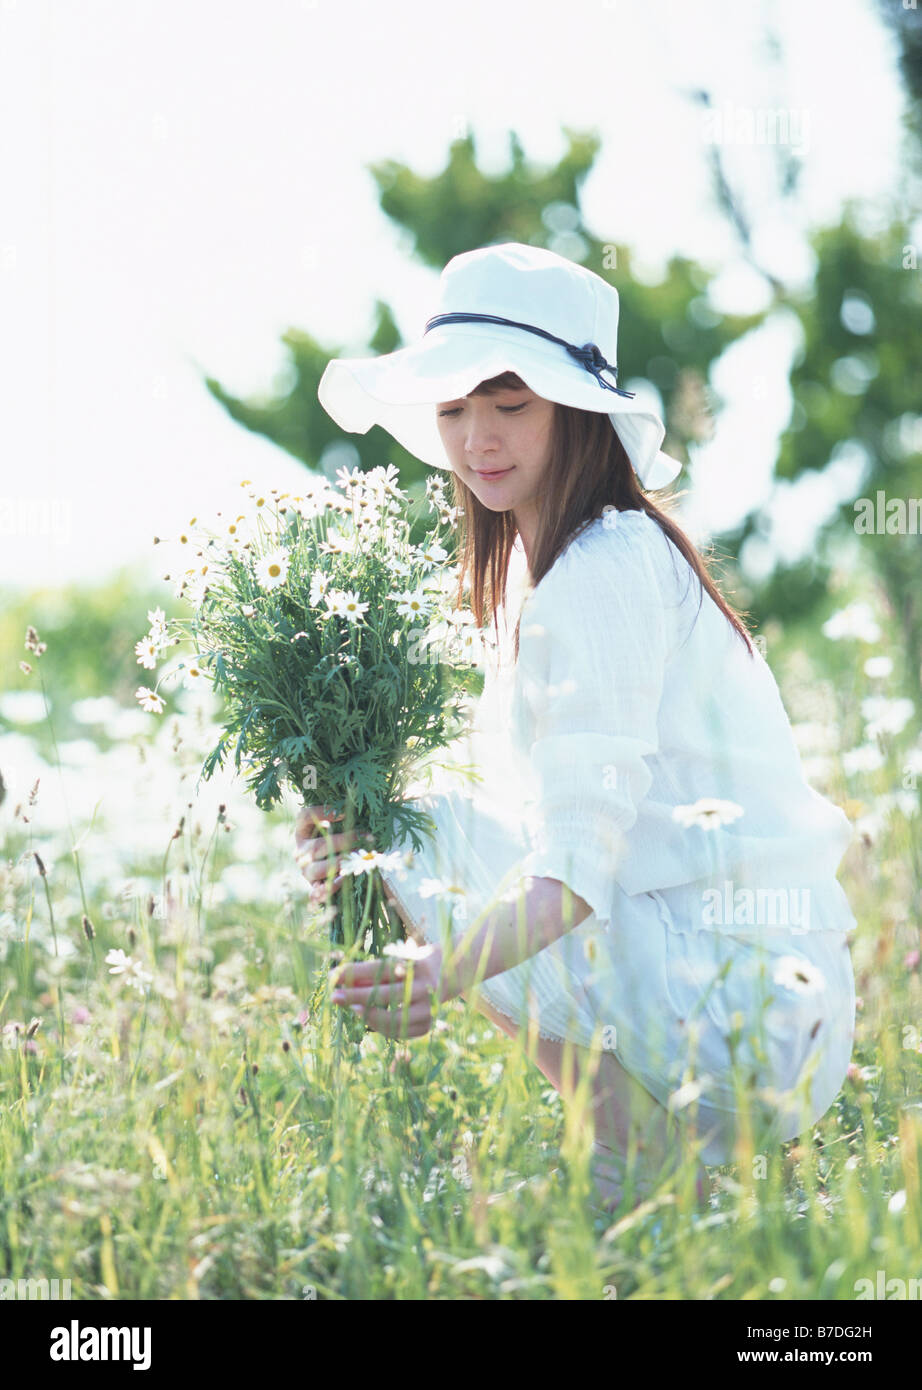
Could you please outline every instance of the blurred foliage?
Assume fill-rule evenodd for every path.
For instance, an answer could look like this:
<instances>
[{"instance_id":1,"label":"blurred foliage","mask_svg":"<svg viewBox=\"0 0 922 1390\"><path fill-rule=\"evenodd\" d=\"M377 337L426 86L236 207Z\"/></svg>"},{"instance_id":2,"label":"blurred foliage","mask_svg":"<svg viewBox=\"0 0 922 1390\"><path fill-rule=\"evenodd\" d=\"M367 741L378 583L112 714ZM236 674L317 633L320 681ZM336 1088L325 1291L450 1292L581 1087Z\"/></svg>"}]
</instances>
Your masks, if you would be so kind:
<instances>
[{"instance_id":1,"label":"blurred foliage","mask_svg":"<svg viewBox=\"0 0 922 1390\"><path fill-rule=\"evenodd\" d=\"M709 436L712 428L704 386L711 363L744 332L761 321L761 315L735 317L718 314L707 304L708 273L694 262L677 256L670 262L663 282L652 287L632 278L630 250L595 238L586 230L578 207L579 187L592 168L601 144L597 135L582 135L565 128L568 149L556 167L542 170L527 163L517 135L510 133L510 168L489 176L478 167L473 135L452 142L444 170L428 179L392 160L370 165L383 211L408 234L421 262L439 271L452 256L474 247L513 240L547 247L580 262L617 285L620 298L623 351L619 361L619 380L646 377L663 396L667 435L663 448L686 461L689 443ZM272 399L238 400L208 378L207 387L239 423L266 436L315 469L328 445L346 442L361 449L361 467L366 469L391 461L400 471L403 488L421 484L430 471L377 426L364 437L342 433L317 401L317 386L328 361L335 356L386 354L404 345L388 305L376 302L376 330L365 354L322 347L307 334L291 329L282 338L290 353L294 384L288 393Z\"/></svg>"},{"instance_id":2,"label":"blurred foliage","mask_svg":"<svg viewBox=\"0 0 922 1390\"><path fill-rule=\"evenodd\" d=\"M922 174L922 11L915 0L903 0L899 5L890 0L877 0L877 10L881 18L894 34L898 45L900 72L906 89L907 101L904 113L904 123L908 139L908 158L918 174Z\"/></svg>"},{"instance_id":3,"label":"blurred foliage","mask_svg":"<svg viewBox=\"0 0 922 1390\"><path fill-rule=\"evenodd\" d=\"M879 489L890 499L922 498L922 375L916 350L922 298L922 273L911 254L908 227L898 221L876 235L862 234L850 205L837 226L821 229L811 239L818 269L808 293L784 296L783 303L797 315L803 339L791 372L793 403L790 421L781 438L775 476L788 481L833 466L844 450L857 450L865 458L864 470L855 495L842 501L820 528L811 557L794 566L779 566L758 599L761 608L788 618L825 593L835 540L855 531L857 496L875 500ZM860 534L862 555L883 582L909 652L922 653L922 603L919 535L894 532ZM769 534L765 510L749 515L737 538L737 545L753 534Z\"/></svg>"},{"instance_id":4,"label":"blurred foliage","mask_svg":"<svg viewBox=\"0 0 922 1390\"><path fill-rule=\"evenodd\" d=\"M624 384L641 377L657 388L663 401L664 449L687 463L696 444L710 439L720 401L709 385L712 366L728 347L777 313L795 315L803 338L791 369L792 412L778 449L776 476L784 486L836 466L844 452L860 450L868 462L856 496L922 497L922 383L915 340L922 294L919 248L910 243L911 213L869 231L858 207L847 205L837 225L817 229L809 239L816 259L816 280L805 290L787 287L757 255L753 217L727 173L720 140L707 147L715 201L736 233L740 255L766 282L769 303L759 313L735 316L718 313L707 295L712 273L685 257L672 257L661 282L652 286L633 276L631 249L592 237L579 208L580 188L596 162L601 138L564 128L568 148L556 166L540 169L527 161L517 135L510 131L508 168L490 175L479 169L473 135L452 141L443 170L428 178L393 160L369 165L382 209L405 234L416 257L435 271L464 249L511 240L549 247L616 283L621 301L619 380ZM311 468L330 472L355 456L326 453L336 443L358 449L362 468L393 461L411 492L420 486L429 470L377 426L364 437L344 435L319 405L316 388L327 362L334 356L382 354L403 346L391 308L377 301L375 331L366 353L324 347L294 328L284 335L294 370L292 390L271 399L237 400L209 378L207 386L237 421L279 443ZM820 528L811 552L794 563L779 563L766 581L726 582L757 628L772 620L795 621L815 616L827 597L842 541L856 540L854 497L843 500ZM922 687L922 601L919 596L918 536L889 534L862 536L857 581L871 575L882 582L910 653L910 684ZM922 84L918 14L908 10L894 18L909 95L906 125L910 138L922 137L922 121L916 121ZM767 200L782 216L799 193L800 159L783 139L771 148L777 178ZM718 538L732 570L749 538L770 539L769 503ZM686 92L691 106L713 107L707 90ZM781 45L772 39L765 57L778 63Z\"/></svg>"},{"instance_id":5,"label":"blurred foliage","mask_svg":"<svg viewBox=\"0 0 922 1390\"><path fill-rule=\"evenodd\" d=\"M149 674L137 663L134 647L148 629L147 613L159 605L168 616L180 613L184 606L173 600L168 586L144 586L130 569L122 569L105 580L59 588L4 595L0 608L0 650L3 654L0 684L1 691L40 690L39 665L59 732L74 724L69 707L73 701L107 694L124 706L137 707L135 692ZM25 630L29 623L36 627L48 650L38 659L24 649ZM33 668L31 675L22 672L18 662L27 661Z\"/></svg>"}]
</instances>

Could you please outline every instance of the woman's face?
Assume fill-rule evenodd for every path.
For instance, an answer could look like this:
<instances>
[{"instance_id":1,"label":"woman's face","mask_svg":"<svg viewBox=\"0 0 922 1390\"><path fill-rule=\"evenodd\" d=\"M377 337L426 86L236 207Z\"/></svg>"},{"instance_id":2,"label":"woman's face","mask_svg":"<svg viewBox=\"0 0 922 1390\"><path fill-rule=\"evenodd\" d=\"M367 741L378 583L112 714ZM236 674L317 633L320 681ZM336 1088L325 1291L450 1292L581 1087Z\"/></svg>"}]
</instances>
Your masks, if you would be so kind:
<instances>
[{"instance_id":1,"label":"woman's face","mask_svg":"<svg viewBox=\"0 0 922 1390\"><path fill-rule=\"evenodd\" d=\"M436 405L437 426L452 468L486 508L496 511L514 510L519 522L533 509L550 453L554 403L539 396L524 384L481 395L472 394Z\"/></svg>"}]
</instances>

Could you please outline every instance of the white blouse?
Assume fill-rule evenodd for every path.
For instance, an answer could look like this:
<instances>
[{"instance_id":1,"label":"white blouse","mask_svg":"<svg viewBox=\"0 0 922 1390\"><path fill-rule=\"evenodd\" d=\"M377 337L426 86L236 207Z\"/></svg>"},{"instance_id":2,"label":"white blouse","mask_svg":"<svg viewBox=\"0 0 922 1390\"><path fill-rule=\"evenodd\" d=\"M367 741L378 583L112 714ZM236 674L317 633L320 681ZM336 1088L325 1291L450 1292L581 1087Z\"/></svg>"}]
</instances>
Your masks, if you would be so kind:
<instances>
[{"instance_id":1,"label":"white blouse","mask_svg":"<svg viewBox=\"0 0 922 1390\"><path fill-rule=\"evenodd\" d=\"M489 795L504 797L524 815L533 848L521 865L522 874L562 880L591 907L599 923L608 922L621 895L656 894L683 929L762 934L767 929L849 931L856 923L835 872L853 835L846 815L808 785L774 676L757 649L751 654L680 554L646 512L611 510L574 538L533 590L524 578L518 663L513 665L511 641L516 618L500 610L501 639L497 654L486 658L484 690L476 714L477 761L489 772ZM730 804L731 819L714 824L688 823L687 809L704 798Z\"/></svg>"}]
</instances>

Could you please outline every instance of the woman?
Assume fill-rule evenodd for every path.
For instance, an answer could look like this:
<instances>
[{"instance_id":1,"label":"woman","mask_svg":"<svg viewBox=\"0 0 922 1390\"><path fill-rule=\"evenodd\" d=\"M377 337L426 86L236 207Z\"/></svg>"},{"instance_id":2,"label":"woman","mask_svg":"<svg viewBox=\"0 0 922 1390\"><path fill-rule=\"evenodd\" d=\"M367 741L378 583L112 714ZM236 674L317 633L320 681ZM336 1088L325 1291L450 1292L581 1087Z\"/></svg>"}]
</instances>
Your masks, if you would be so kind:
<instances>
[{"instance_id":1,"label":"woman","mask_svg":"<svg viewBox=\"0 0 922 1390\"><path fill-rule=\"evenodd\" d=\"M414 967L409 1013L404 1011L403 965L366 962L344 967L334 1001L361 1011L369 1028L414 1037L429 1029L433 999L467 998L509 1035L531 1024L538 1068L567 1097L588 1073L594 1114L594 1178L601 1205L612 1211L623 1199L628 1171L635 1197L696 1143L699 1197L705 1193L706 1164L731 1162L744 1116L757 1148L792 1137L825 1113L842 1083L851 1055L856 997L846 935L855 922L835 872L852 834L846 816L807 786L775 680L689 540L644 491L669 482L680 466L660 451L663 423L615 385L618 293L600 277L543 249L511 243L455 256L442 273L440 309L416 344L381 359L330 362L320 386L320 401L344 428L363 432L378 422L425 462L450 470L463 525L462 567L478 626L492 616L496 637L471 746L483 780L474 787L449 777L422 798L437 832L403 877L389 874L388 885L410 934L433 947ZM309 836L320 807L299 823L299 846L316 857L304 872L313 883L326 877L325 840ZM514 630L506 610L507 579L523 557L525 595ZM334 853L350 846L346 836L332 837Z\"/></svg>"}]
</instances>

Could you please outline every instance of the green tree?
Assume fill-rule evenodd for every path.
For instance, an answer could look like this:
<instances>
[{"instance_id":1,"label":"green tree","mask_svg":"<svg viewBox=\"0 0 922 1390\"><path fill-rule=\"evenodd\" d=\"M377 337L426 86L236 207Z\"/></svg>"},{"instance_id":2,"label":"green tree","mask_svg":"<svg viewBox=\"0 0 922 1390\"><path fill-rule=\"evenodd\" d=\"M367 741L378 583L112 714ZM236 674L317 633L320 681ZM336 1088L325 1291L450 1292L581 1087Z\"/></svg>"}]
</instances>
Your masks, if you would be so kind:
<instances>
[{"instance_id":1,"label":"green tree","mask_svg":"<svg viewBox=\"0 0 922 1390\"><path fill-rule=\"evenodd\" d=\"M593 166L601 144L599 136L564 129L569 148L552 169L530 165L514 132L509 136L509 168L493 175L479 169L473 135L452 142L443 171L425 178L399 162L387 161L370 165L382 209L409 236L419 261L439 271L454 254L479 246L512 240L549 247L581 262L615 284L621 297L622 349L618 379L647 378L663 396L667 436L664 448L685 460L691 445L713 429L704 388L711 363L742 333L759 322L761 316L733 317L716 314L706 301L708 274L694 262L678 257L670 262L664 281L652 287L632 278L630 250L593 237L583 224L578 190ZM377 426L364 436L345 435L329 418L317 401L317 384L329 359L340 354L337 348L324 348L305 332L291 329L282 337L291 357L293 385L287 394L263 401L238 400L209 377L208 388L239 423L268 437L315 469L331 445L347 442L358 449L363 469L391 460L401 471L401 485L411 489L426 477L426 466L408 454ZM376 330L368 354L388 353L402 345L390 307L378 300Z\"/></svg>"}]
</instances>

